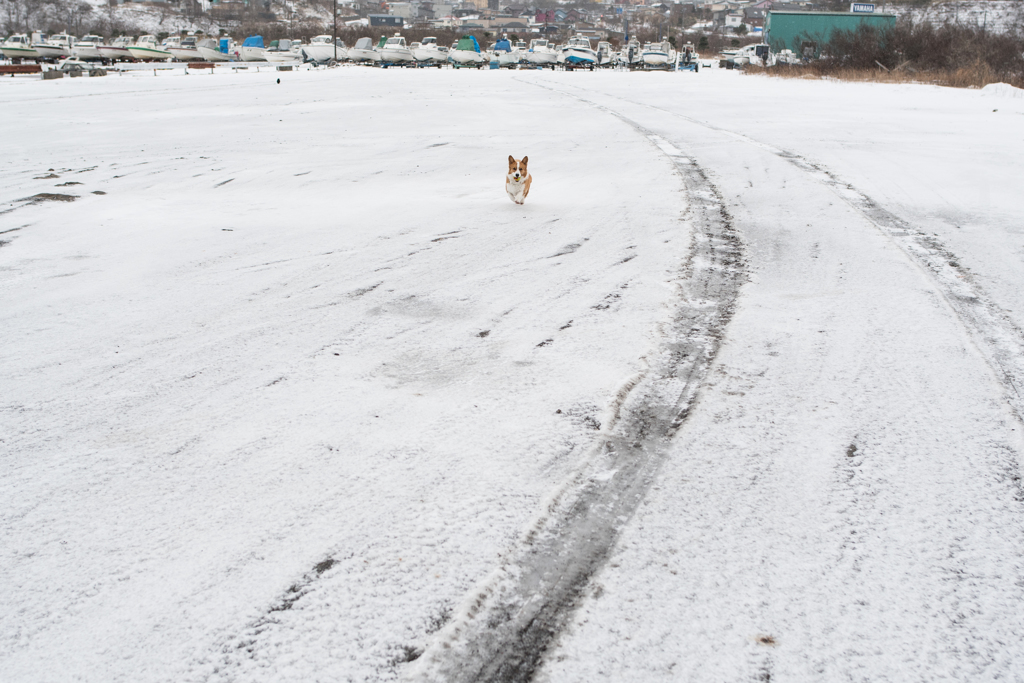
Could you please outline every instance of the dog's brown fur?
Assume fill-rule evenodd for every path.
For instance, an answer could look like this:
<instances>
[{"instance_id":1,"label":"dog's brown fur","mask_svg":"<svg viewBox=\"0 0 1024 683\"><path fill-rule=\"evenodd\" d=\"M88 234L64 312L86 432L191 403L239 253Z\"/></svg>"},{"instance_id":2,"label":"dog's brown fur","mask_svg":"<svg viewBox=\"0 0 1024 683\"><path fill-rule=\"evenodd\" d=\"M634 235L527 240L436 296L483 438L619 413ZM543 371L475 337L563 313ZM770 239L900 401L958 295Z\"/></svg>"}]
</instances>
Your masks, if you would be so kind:
<instances>
[{"instance_id":1,"label":"dog's brown fur","mask_svg":"<svg viewBox=\"0 0 1024 683\"><path fill-rule=\"evenodd\" d=\"M528 171L528 157L524 156L521 161L517 161L511 154L508 159L509 166L506 178L506 190L512 200L518 204L523 204L529 192L532 181L532 177Z\"/></svg>"}]
</instances>

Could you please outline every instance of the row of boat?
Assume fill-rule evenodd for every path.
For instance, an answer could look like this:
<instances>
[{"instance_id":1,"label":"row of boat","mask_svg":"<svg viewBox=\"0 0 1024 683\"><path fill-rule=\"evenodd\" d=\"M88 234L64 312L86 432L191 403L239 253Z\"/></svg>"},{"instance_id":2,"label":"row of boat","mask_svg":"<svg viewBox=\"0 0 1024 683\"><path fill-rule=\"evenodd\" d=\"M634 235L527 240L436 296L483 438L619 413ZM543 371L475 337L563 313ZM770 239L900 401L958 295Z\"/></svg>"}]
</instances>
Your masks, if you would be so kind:
<instances>
[{"instance_id":1,"label":"row of boat","mask_svg":"<svg viewBox=\"0 0 1024 683\"><path fill-rule=\"evenodd\" d=\"M642 44L634 39L621 51L615 51L609 42L600 41L595 49L587 37L576 35L560 46L540 38L527 42L501 39L483 51L474 36L466 35L448 47L439 45L435 36L410 44L398 33L375 42L369 38L361 38L351 48L327 35L316 36L308 45L296 40L280 39L265 45L261 36L250 36L238 47L229 37L220 39L172 36L159 43L154 35L144 35L134 40L124 35L108 43L97 35L88 35L79 40L70 34L62 33L32 41L27 34L13 35L0 45L3 56L10 59L58 60L68 58L109 63L121 61L194 61L217 62L233 61L286 63L293 62L327 63L345 61L390 65L451 63L457 66L482 66L496 62L499 67L511 67L522 64L542 67L559 65L588 68L623 65L644 68L666 68L676 62L677 54L668 41ZM689 43L679 54L695 60L697 56Z\"/></svg>"},{"instance_id":2,"label":"row of boat","mask_svg":"<svg viewBox=\"0 0 1024 683\"><path fill-rule=\"evenodd\" d=\"M193 36L182 38L174 36L159 43L155 35L143 35L134 40L126 36L118 37L108 43L99 35L86 35L80 40L70 34L63 33L50 36L41 35L41 40L31 42L27 34L12 35L0 45L0 51L7 59L18 60L30 59L53 61L70 58L85 61L164 61L168 60L191 61L216 61L227 60L228 56L221 52L218 40L208 39L199 41Z\"/></svg>"},{"instance_id":3,"label":"row of boat","mask_svg":"<svg viewBox=\"0 0 1024 683\"><path fill-rule=\"evenodd\" d=\"M696 62L698 55L689 43L678 54L668 41L642 44L635 40L630 41L624 50L616 52L610 42L600 41L595 49L587 37L578 35L571 38L564 44L556 45L545 39L534 39L528 44L524 41L499 40L484 51L473 36L464 36L449 47L439 46L435 38L427 37L420 42L407 45L404 37L397 33L389 38L382 37L376 46L370 38L360 38L352 48L337 46L337 56L333 59L396 65L416 62L451 63L458 66L481 66L495 63L500 67L512 67L523 64L542 67L559 65L587 68L622 65L645 68L669 68L680 56Z\"/></svg>"}]
</instances>

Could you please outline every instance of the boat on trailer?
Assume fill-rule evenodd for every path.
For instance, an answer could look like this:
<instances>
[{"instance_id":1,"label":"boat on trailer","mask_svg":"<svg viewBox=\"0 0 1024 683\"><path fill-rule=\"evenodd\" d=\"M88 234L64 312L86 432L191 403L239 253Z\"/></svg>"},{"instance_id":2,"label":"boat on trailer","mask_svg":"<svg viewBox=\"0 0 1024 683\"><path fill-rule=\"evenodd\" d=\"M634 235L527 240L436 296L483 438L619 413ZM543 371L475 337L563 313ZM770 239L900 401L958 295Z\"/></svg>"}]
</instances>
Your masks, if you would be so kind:
<instances>
[{"instance_id":1,"label":"boat on trailer","mask_svg":"<svg viewBox=\"0 0 1024 683\"><path fill-rule=\"evenodd\" d=\"M415 58L412 51L407 45L404 37L396 32L392 37L388 38L380 49L381 61L385 64L401 64L414 62Z\"/></svg>"},{"instance_id":2,"label":"boat on trailer","mask_svg":"<svg viewBox=\"0 0 1024 683\"><path fill-rule=\"evenodd\" d=\"M597 64L597 52L591 47L590 40L580 34L571 38L562 50L562 63L575 67L592 67Z\"/></svg>"},{"instance_id":3,"label":"boat on trailer","mask_svg":"<svg viewBox=\"0 0 1024 683\"><path fill-rule=\"evenodd\" d=\"M31 45L38 53L39 59L50 60L56 60L66 58L71 56L74 43L74 36L66 34L55 34L42 42Z\"/></svg>"},{"instance_id":4,"label":"boat on trailer","mask_svg":"<svg viewBox=\"0 0 1024 683\"><path fill-rule=\"evenodd\" d=\"M165 61L172 58L171 53L166 49L158 44L156 36L152 35L144 35L139 37L135 43L127 47L128 50L134 58L140 61Z\"/></svg>"},{"instance_id":5,"label":"boat on trailer","mask_svg":"<svg viewBox=\"0 0 1024 683\"><path fill-rule=\"evenodd\" d=\"M439 64L448 61L448 48L438 45L436 37L429 36L423 38L422 42L416 45L411 48L415 59L420 62L434 63Z\"/></svg>"},{"instance_id":6,"label":"boat on trailer","mask_svg":"<svg viewBox=\"0 0 1024 683\"><path fill-rule=\"evenodd\" d=\"M37 59L41 56L32 46L29 36L25 34L16 34L11 36L0 46L0 50L4 57L14 60L27 59Z\"/></svg>"},{"instance_id":7,"label":"boat on trailer","mask_svg":"<svg viewBox=\"0 0 1024 683\"><path fill-rule=\"evenodd\" d=\"M372 39L368 37L363 37L358 39L353 47L349 49L347 56L349 60L356 62L376 62L381 60L380 56L374 46Z\"/></svg>"},{"instance_id":8,"label":"boat on trailer","mask_svg":"<svg viewBox=\"0 0 1024 683\"><path fill-rule=\"evenodd\" d=\"M314 37L308 45L302 46L301 50L305 55L307 60L322 64L328 63L332 61L340 61L346 59L348 52L343 41L339 39L336 46L331 35L320 35Z\"/></svg>"},{"instance_id":9,"label":"boat on trailer","mask_svg":"<svg viewBox=\"0 0 1024 683\"><path fill-rule=\"evenodd\" d=\"M133 42L130 36L119 36L108 44L105 43L97 46L97 50L105 62L126 61L136 61L136 59L131 53L128 48Z\"/></svg>"},{"instance_id":10,"label":"boat on trailer","mask_svg":"<svg viewBox=\"0 0 1024 683\"><path fill-rule=\"evenodd\" d=\"M552 65L556 63L558 55L547 39L532 39L525 56L528 63L540 66Z\"/></svg>"},{"instance_id":11,"label":"boat on trailer","mask_svg":"<svg viewBox=\"0 0 1024 683\"><path fill-rule=\"evenodd\" d=\"M264 55L265 51L264 41L261 35L247 37L239 49L239 55L241 60L247 62L263 62L267 61Z\"/></svg>"},{"instance_id":12,"label":"boat on trailer","mask_svg":"<svg viewBox=\"0 0 1024 683\"><path fill-rule=\"evenodd\" d=\"M219 45L217 40L210 38L201 40L197 43L196 48L203 60L209 62L224 62L229 61L229 55L219 49Z\"/></svg>"},{"instance_id":13,"label":"boat on trailer","mask_svg":"<svg viewBox=\"0 0 1024 683\"><path fill-rule=\"evenodd\" d=\"M464 35L456 44L455 48L449 51L449 60L457 66L462 67L474 66L479 67L483 65L485 61L484 55L481 54L479 45L475 37L468 35Z\"/></svg>"},{"instance_id":14,"label":"boat on trailer","mask_svg":"<svg viewBox=\"0 0 1024 683\"><path fill-rule=\"evenodd\" d=\"M103 44L103 40L101 36L97 35L85 35L80 41L76 42L72 49L72 57L77 60L84 61L102 61L103 57L98 51L98 47Z\"/></svg>"}]
</instances>

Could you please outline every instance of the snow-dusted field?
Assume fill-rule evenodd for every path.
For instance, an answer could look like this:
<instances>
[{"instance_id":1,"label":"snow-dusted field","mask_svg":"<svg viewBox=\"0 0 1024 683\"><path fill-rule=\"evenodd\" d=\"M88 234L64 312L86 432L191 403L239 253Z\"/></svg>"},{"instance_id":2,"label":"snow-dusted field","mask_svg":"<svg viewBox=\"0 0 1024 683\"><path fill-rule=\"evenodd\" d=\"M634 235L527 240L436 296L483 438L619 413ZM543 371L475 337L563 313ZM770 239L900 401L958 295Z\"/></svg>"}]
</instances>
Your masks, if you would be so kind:
<instances>
[{"instance_id":1,"label":"snow-dusted field","mask_svg":"<svg viewBox=\"0 0 1024 683\"><path fill-rule=\"evenodd\" d=\"M0 670L3 681L372 681L385 680L692 681L758 680L1024 680L1024 334L1024 100L1010 92L780 80L716 70L673 74L411 71L346 68L318 72L191 75L170 72L55 81L0 81L0 501ZM529 155L534 184L524 207L508 201L502 181L508 155Z\"/></svg>"}]
</instances>

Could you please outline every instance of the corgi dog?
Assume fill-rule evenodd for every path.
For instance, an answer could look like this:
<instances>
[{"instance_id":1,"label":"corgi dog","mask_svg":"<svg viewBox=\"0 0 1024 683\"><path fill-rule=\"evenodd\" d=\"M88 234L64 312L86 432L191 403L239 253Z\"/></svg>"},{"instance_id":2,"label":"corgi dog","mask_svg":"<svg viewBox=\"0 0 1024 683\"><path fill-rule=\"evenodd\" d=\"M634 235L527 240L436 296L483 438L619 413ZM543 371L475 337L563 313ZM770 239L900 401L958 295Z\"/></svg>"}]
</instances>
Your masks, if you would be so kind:
<instances>
[{"instance_id":1,"label":"corgi dog","mask_svg":"<svg viewBox=\"0 0 1024 683\"><path fill-rule=\"evenodd\" d=\"M529 192L532 180L532 176L530 176L527 169L528 157L524 156L521 161L517 161L511 154L508 159L508 172L506 178L506 190L510 198L517 204L523 204Z\"/></svg>"}]
</instances>

